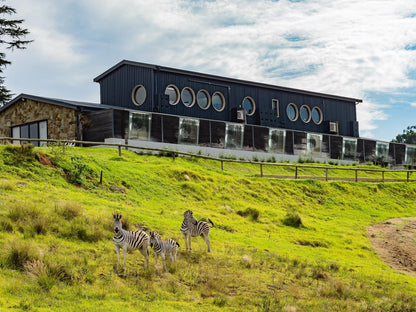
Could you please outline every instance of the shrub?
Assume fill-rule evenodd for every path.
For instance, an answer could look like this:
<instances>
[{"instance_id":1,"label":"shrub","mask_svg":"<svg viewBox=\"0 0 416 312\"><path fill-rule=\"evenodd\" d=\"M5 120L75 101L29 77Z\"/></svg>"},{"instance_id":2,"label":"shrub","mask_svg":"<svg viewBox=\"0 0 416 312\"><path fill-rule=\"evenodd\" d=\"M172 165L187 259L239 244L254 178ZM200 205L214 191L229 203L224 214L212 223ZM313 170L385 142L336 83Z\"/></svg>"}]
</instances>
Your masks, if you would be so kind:
<instances>
[{"instance_id":1,"label":"shrub","mask_svg":"<svg viewBox=\"0 0 416 312\"><path fill-rule=\"evenodd\" d=\"M237 214L244 217L248 217L253 221L258 221L258 220L260 213L257 209L253 208L248 208L243 211L237 211Z\"/></svg>"},{"instance_id":2,"label":"shrub","mask_svg":"<svg viewBox=\"0 0 416 312\"><path fill-rule=\"evenodd\" d=\"M215 297L213 301L213 304L219 307L223 307L225 306L227 302L227 298L223 295L219 295Z\"/></svg>"},{"instance_id":3,"label":"shrub","mask_svg":"<svg viewBox=\"0 0 416 312\"><path fill-rule=\"evenodd\" d=\"M1 220L0 223L0 229L5 232L13 232L13 225L10 220Z\"/></svg>"},{"instance_id":4,"label":"shrub","mask_svg":"<svg viewBox=\"0 0 416 312\"><path fill-rule=\"evenodd\" d=\"M7 180L1 180L0 183L0 188L6 191L11 191L15 190L15 185L9 181Z\"/></svg>"},{"instance_id":5,"label":"shrub","mask_svg":"<svg viewBox=\"0 0 416 312\"><path fill-rule=\"evenodd\" d=\"M34 145L32 144L24 144L20 145L7 145L5 148L6 155L5 156L5 164L10 165L16 165L28 162L32 162L35 161L36 157L36 153L34 151Z\"/></svg>"},{"instance_id":6,"label":"shrub","mask_svg":"<svg viewBox=\"0 0 416 312\"><path fill-rule=\"evenodd\" d=\"M286 215L282 221L284 225L293 227L298 228L302 227L303 225L301 218L299 214L296 210L292 209L293 210L289 210Z\"/></svg>"},{"instance_id":7,"label":"shrub","mask_svg":"<svg viewBox=\"0 0 416 312\"><path fill-rule=\"evenodd\" d=\"M13 240L6 245L5 263L6 267L13 269L22 270L25 268L25 263L36 260L40 258L40 253L37 247L29 242L25 242L20 240Z\"/></svg>"},{"instance_id":8,"label":"shrub","mask_svg":"<svg viewBox=\"0 0 416 312\"><path fill-rule=\"evenodd\" d=\"M82 210L81 206L77 202L71 201L68 201L64 202L56 202L55 205L55 211L60 215L65 218L65 220L69 221L81 215L82 214Z\"/></svg>"}]
</instances>

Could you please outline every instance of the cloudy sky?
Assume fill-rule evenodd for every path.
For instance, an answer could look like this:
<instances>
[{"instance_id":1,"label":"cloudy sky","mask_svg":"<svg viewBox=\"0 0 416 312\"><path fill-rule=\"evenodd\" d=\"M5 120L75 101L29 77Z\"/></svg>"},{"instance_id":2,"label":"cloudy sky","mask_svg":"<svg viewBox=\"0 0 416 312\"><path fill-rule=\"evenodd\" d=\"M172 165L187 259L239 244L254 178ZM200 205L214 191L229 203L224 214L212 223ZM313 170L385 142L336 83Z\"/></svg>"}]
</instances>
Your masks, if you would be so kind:
<instances>
[{"instance_id":1,"label":"cloudy sky","mask_svg":"<svg viewBox=\"0 0 416 312\"><path fill-rule=\"evenodd\" d=\"M154 64L301 89L363 99L357 107L357 115L360 125L360 136L389 141L409 125L416 125L416 6L413 0L224 0L58 0L5 0L5 4L16 8L18 18L26 19L24 25L32 33L27 37L34 40L26 50L5 51L12 64L5 71L6 85L15 94L26 93L48 97L94 102L99 102L99 86L91 80L123 59Z\"/></svg>"}]
</instances>

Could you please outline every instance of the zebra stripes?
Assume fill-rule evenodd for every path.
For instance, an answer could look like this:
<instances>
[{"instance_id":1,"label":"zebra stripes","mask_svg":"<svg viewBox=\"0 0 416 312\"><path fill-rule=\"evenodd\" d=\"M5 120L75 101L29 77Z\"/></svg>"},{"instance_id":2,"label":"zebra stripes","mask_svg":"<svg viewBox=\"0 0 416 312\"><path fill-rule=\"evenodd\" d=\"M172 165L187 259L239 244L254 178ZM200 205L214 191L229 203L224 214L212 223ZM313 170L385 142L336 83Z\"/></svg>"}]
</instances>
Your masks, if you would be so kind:
<instances>
[{"instance_id":1,"label":"zebra stripes","mask_svg":"<svg viewBox=\"0 0 416 312\"><path fill-rule=\"evenodd\" d=\"M157 232L150 232L150 246L154 249L156 256L156 266L158 262L158 256L160 255L162 259L164 269L166 270L165 260L165 256L166 254L170 256L172 262L176 265L176 262L177 248L181 246L175 241L171 239L162 240L160 236Z\"/></svg>"},{"instance_id":2,"label":"zebra stripes","mask_svg":"<svg viewBox=\"0 0 416 312\"><path fill-rule=\"evenodd\" d=\"M189 249L191 252L191 237L202 236L206 243L208 247L208 252L210 252L209 230L211 226L205 221L198 221L193 217L193 213L190 209L184 212L184 219L181 226L181 231L184 237L186 246L186 250L188 251L188 246L187 237L189 241ZM214 226L213 222L209 219L208 219L210 223Z\"/></svg>"},{"instance_id":3,"label":"zebra stripes","mask_svg":"<svg viewBox=\"0 0 416 312\"><path fill-rule=\"evenodd\" d=\"M148 234L141 230L137 231L127 231L122 229L122 225L121 221L122 215L117 213L113 214L114 222L114 235L113 240L117 254L118 260L118 265L120 265L120 247L123 251L124 263L124 267L126 267L126 254L128 250L135 250L137 249L141 252L145 259L144 267L146 268L148 265L149 252L148 249L149 242L149 238Z\"/></svg>"}]
</instances>

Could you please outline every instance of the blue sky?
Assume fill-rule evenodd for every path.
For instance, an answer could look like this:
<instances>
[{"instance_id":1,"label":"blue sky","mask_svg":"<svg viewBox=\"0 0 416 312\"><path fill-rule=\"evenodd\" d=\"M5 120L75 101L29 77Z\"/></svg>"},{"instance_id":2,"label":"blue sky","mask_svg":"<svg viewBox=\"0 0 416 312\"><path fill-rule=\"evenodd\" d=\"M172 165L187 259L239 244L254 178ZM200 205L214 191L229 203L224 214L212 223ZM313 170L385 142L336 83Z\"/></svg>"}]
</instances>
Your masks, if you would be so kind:
<instances>
[{"instance_id":1,"label":"blue sky","mask_svg":"<svg viewBox=\"0 0 416 312\"><path fill-rule=\"evenodd\" d=\"M17 18L25 19L25 26L31 33L28 38L35 41L25 50L6 51L8 59L13 62L5 71L7 87L17 94L22 93L81 101L99 102L99 86L91 80L123 59L149 63L283 86L364 99L357 107L361 136L389 141L409 125L416 125L416 6L409 0L304 0L299 1L279 0L209 0L117 0L59 0L6 0L5 3L17 9Z\"/></svg>"}]
</instances>

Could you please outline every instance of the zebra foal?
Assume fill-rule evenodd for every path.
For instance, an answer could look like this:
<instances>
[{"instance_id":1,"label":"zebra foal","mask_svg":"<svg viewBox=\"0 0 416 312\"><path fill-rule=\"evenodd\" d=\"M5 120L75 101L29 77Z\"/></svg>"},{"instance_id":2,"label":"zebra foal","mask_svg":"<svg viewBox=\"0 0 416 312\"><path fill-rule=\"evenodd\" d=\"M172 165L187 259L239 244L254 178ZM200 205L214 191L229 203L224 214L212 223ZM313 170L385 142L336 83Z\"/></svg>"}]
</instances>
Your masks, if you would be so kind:
<instances>
[{"instance_id":1,"label":"zebra foal","mask_svg":"<svg viewBox=\"0 0 416 312\"><path fill-rule=\"evenodd\" d=\"M193 213L190 209L184 212L184 219L181 226L181 231L184 237L186 246L186 251L188 251L188 245L187 238L189 241L189 251L191 251L191 237L201 236L207 244L208 248L208 252L210 252L209 230L211 226L205 221L198 221L193 217ZM208 218L208 221L214 226L213 222Z\"/></svg>"},{"instance_id":2,"label":"zebra foal","mask_svg":"<svg viewBox=\"0 0 416 312\"><path fill-rule=\"evenodd\" d=\"M113 214L114 222L114 235L113 240L117 254L118 260L118 265L120 265L120 247L123 251L124 263L124 267L126 267L126 255L127 251L134 250L138 249L141 252L145 259L144 267L147 268L148 264L149 253L148 248L149 242L149 238L148 234L141 230L137 231L127 231L122 229L122 225L121 221L122 215L117 213Z\"/></svg>"},{"instance_id":3,"label":"zebra foal","mask_svg":"<svg viewBox=\"0 0 416 312\"><path fill-rule=\"evenodd\" d=\"M175 241L171 239L162 240L160 236L157 232L150 232L150 246L154 249L156 256L156 266L158 262L158 256L160 255L162 259L164 269L165 269L166 272L165 258L166 254L170 256L171 260L175 265L176 267L176 262L177 248L181 246Z\"/></svg>"}]
</instances>

